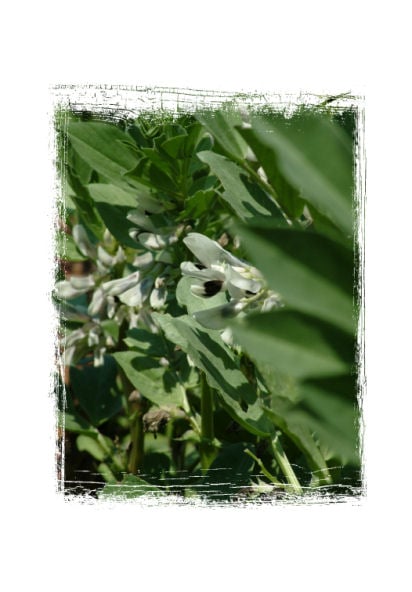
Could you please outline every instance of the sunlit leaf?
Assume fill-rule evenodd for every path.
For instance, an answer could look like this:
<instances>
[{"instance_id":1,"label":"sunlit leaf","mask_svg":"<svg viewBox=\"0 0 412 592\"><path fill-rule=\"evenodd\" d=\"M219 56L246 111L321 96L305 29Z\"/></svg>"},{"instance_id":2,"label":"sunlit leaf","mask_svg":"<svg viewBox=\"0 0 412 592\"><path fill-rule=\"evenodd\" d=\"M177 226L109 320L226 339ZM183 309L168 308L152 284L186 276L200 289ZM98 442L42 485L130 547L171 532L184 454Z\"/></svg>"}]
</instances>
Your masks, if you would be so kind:
<instances>
[{"instance_id":1,"label":"sunlit leaf","mask_svg":"<svg viewBox=\"0 0 412 592\"><path fill-rule=\"evenodd\" d=\"M300 380L308 377L331 376L345 373L350 370L350 363L353 355L352 340L345 334L334 327L314 318L296 311L281 310L252 315L242 319L236 319L231 322L232 330L236 340L243 346L252 359L271 365L280 372Z\"/></svg>"},{"instance_id":2,"label":"sunlit leaf","mask_svg":"<svg viewBox=\"0 0 412 592\"><path fill-rule=\"evenodd\" d=\"M280 294L285 304L298 310L315 315L338 326L349 333L353 333L355 325L353 299L353 256L350 251L321 235L292 229L239 227L239 231L249 256L262 273L272 289Z\"/></svg>"},{"instance_id":3,"label":"sunlit leaf","mask_svg":"<svg viewBox=\"0 0 412 592\"><path fill-rule=\"evenodd\" d=\"M254 389L240 370L238 361L233 353L220 339L215 333L202 328L187 316L173 318L169 315L154 314L154 316L169 340L177 344L187 353L197 366L205 372L209 385L216 390L221 403L228 413L234 419L247 430L257 435L264 436L270 435L272 429L261 409L260 402Z\"/></svg>"},{"instance_id":4,"label":"sunlit leaf","mask_svg":"<svg viewBox=\"0 0 412 592\"><path fill-rule=\"evenodd\" d=\"M138 159L136 153L130 146L131 137L115 126L110 124L98 122L69 122L68 135L73 147L86 162L95 170L106 178L117 180L136 166Z\"/></svg>"},{"instance_id":5,"label":"sunlit leaf","mask_svg":"<svg viewBox=\"0 0 412 592\"><path fill-rule=\"evenodd\" d=\"M243 220L247 221L258 216L270 216L279 217L280 213L276 205L268 195L258 189L257 188L254 196L247 190L245 183L247 176L239 166L225 157L210 151L198 152L198 158L203 162L209 165L211 170L220 180L225 190L222 196L236 214Z\"/></svg>"},{"instance_id":6,"label":"sunlit leaf","mask_svg":"<svg viewBox=\"0 0 412 592\"><path fill-rule=\"evenodd\" d=\"M177 375L166 367L158 360L149 357L136 351L128 351L124 352L118 352L113 355L129 380L138 391L145 397L153 403L162 407L172 407L177 406L184 407L184 399L185 395L184 388L178 380Z\"/></svg>"}]
</instances>

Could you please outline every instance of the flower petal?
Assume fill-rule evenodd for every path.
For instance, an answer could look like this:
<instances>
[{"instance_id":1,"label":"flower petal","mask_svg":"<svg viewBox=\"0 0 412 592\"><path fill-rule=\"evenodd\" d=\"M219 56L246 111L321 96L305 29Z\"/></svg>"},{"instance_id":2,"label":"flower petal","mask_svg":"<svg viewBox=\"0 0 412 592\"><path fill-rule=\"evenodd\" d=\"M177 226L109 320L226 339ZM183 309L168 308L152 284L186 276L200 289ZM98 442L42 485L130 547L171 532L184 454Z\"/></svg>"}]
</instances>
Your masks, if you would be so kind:
<instances>
[{"instance_id":1,"label":"flower petal","mask_svg":"<svg viewBox=\"0 0 412 592\"><path fill-rule=\"evenodd\" d=\"M154 260L154 258L153 254L149 251L146 252L140 255L136 256L132 264L136 267L140 269L143 269L148 267L153 264Z\"/></svg>"},{"instance_id":2,"label":"flower petal","mask_svg":"<svg viewBox=\"0 0 412 592\"><path fill-rule=\"evenodd\" d=\"M104 355L106 351L106 347L96 347L94 351L94 367L100 367L104 365Z\"/></svg>"},{"instance_id":3,"label":"flower petal","mask_svg":"<svg viewBox=\"0 0 412 592\"><path fill-rule=\"evenodd\" d=\"M163 235L144 232L138 235L138 240L141 244L147 248L156 250L161 249L174 243L177 241L177 237L173 235Z\"/></svg>"},{"instance_id":4,"label":"flower petal","mask_svg":"<svg viewBox=\"0 0 412 592\"><path fill-rule=\"evenodd\" d=\"M211 280L203 281L196 278L190 287L192 293L197 296L205 298L214 296L225 289L225 283L221 280Z\"/></svg>"},{"instance_id":5,"label":"flower petal","mask_svg":"<svg viewBox=\"0 0 412 592\"><path fill-rule=\"evenodd\" d=\"M113 258L104 248L99 245L97 249L97 256L99 260L105 266L110 268L113 264Z\"/></svg>"},{"instance_id":6,"label":"flower petal","mask_svg":"<svg viewBox=\"0 0 412 592\"><path fill-rule=\"evenodd\" d=\"M116 304L113 296L108 296L107 299L107 316L110 320L111 319L114 317L116 309Z\"/></svg>"},{"instance_id":7,"label":"flower petal","mask_svg":"<svg viewBox=\"0 0 412 592\"><path fill-rule=\"evenodd\" d=\"M55 288L55 292L56 296L60 299L70 299L76 297L85 293L91 288L89 287L80 289L73 286L70 280L64 280L57 282Z\"/></svg>"},{"instance_id":8,"label":"flower petal","mask_svg":"<svg viewBox=\"0 0 412 592\"><path fill-rule=\"evenodd\" d=\"M138 271L123 278L112 280L101 285L105 292L106 295L117 296L128 290L137 284L140 280L140 275Z\"/></svg>"},{"instance_id":9,"label":"flower petal","mask_svg":"<svg viewBox=\"0 0 412 592\"><path fill-rule=\"evenodd\" d=\"M92 275L87 275L89 276L71 276L70 278L70 282L73 287L77 290L82 290L82 291L86 290L86 291L94 287L95 283L94 279Z\"/></svg>"},{"instance_id":10,"label":"flower petal","mask_svg":"<svg viewBox=\"0 0 412 592\"><path fill-rule=\"evenodd\" d=\"M154 288L151 293L150 298L150 306L154 309L156 310L161 308L164 306L167 296L167 291L165 287L161 287L157 288Z\"/></svg>"},{"instance_id":11,"label":"flower petal","mask_svg":"<svg viewBox=\"0 0 412 592\"><path fill-rule=\"evenodd\" d=\"M119 246L115 255L113 259L113 265L115 265L119 263L123 263L126 259L126 257L123 248L120 246Z\"/></svg>"},{"instance_id":12,"label":"flower petal","mask_svg":"<svg viewBox=\"0 0 412 592\"><path fill-rule=\"evenodd\" d=\"M88 314L91 316L97 316L101 314L106 303L106 296L105 292L100 285L94 292L90 303L88 307Z\"/></svg>"},{"instance_id":13,"label":"flower petal","mask_svg":"<svg viewBox=\"0 0 412 592\"><path fill-rule=\"evenodd\" d=\"M263 312L267 312L275 308L279 308L282 306L282 302L280 296L276 294L272 294L265 299L261 308L262 313Z\"/></svg>"},{"instance_id":14,"label":"flower petal","mask_svg":"<svg viewBox=\"0 0 412 592\"><path fill-rule=\"evenodd\" d=\"M261 289L262 283L253 279L246 278L232 267L228 266L227 273L228 283L240 289L250 293L255 294Z\"/></svg>"},{"instance_id":15,"label":"flower petal","mask_svg":"<svg viewBox=\"0 0 412 592\"><path fill-rule=\"evenodd\" d=\"M182 240L185 244L202 264L203 263L206 267L210 267L213 263L226 262L232 265L244 266L244 263L225 250L215 241L199 233L190 233Z\"/></svg>"},{"instance_id":16,"label":"flower petal","mask_svg":"<svg viewBox=\"0 0 412 592\"><path fill-rule=\"evenodd\" d=\"M200 279L204 281L211 280L225 280L225 272L218 269L204 268L200 269L194 263L190 262L182 262L180 266L181 271L183 275L186 275L191 277Z\"/></svg>"},{"instance_id":17,"label":"flower petal","mask_svg":"<svg viewBox=\"0 0 412 592\"><path fill-rule=\"evenodd\" d=\"M153 278L146 278L134 286L120 295L119 298L122 302L128 306L134 307L135 306L141 306L149 295L153 282Z\"/></svg>"},{"instance_id":18,"label":"flower petal","mask_svg":"<svg viewBox=\"0 0 412 592\"><path fill-rule=\"evenodd\" d=\"M92 259L95 259L97 255L97 251L95 246L91 242L88 237L87 233L85 229L81 224L73 225L72 234L73 238L76 245L79 250L83 255Z\"/></svg>"}]
</instances>

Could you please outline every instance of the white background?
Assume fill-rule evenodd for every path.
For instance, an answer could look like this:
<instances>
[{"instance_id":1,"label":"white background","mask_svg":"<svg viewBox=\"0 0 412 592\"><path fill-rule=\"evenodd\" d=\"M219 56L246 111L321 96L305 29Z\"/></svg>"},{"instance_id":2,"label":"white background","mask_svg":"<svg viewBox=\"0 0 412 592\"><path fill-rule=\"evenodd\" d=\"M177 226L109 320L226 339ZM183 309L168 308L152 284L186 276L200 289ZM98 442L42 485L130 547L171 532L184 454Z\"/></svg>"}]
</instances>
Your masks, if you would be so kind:
<instances>
[{"instance_id":1,"label":"white background","mask_svg":"<svg viewBox=\"0 0 412 592\"><path fill-rule=\"evenodd\" d=\"M6 590L104 590L124 588L158 590L322 590L408 589L408 541L411 487L410 450L411 349L410 344L410 186L410 96L407 89L411 48L405 2L279 2L258 0L243 2L89 2L73 0L69 3L16 3L2 15L2 160L1 209L2 304L1 473L3 561L1 576ZM360 506L349 505L211 510L95 506L65 503L54 491L54 413L50 390L50 368L53 361L53 318L48 298L53 270L51 246L53 187L53 164L50 158L50 86L57 83L124 84L238 91L338 93L348 91L366 96L367 205L366 318L367 391L365 398L367 498Z\"/></svg>"}]
</instances>

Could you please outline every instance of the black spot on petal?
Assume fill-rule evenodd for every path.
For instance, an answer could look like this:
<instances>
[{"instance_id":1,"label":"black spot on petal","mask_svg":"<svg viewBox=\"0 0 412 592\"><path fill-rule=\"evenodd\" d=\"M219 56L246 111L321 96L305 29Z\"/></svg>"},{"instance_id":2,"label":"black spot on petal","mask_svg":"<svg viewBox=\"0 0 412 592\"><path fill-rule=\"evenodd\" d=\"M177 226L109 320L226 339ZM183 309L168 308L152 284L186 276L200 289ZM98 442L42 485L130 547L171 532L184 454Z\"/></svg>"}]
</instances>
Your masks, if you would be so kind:
<instances>
[{"instance_id":1,"label":"black spot on petal","mask_svg":"<svg viewBox=\"0 0 412 592\"><path fill-rule=\"evenodd\" d=\"M210 297L216 295L221 290L223 283L221 280L211 280L206 282L205 282L203 286L205 296Z\"/></svg>"},{"instance_id":2,"label":"black spot on petal","mask_svg":"<svg viewBox=\"0 0 412 592\"><path fill-rule=\"evenodd\" d=\"M206 265L205 267L204 265L199 263L196 263L194 264L197 269L199 270L206 269Z\"/></svg>"}]
</instances>

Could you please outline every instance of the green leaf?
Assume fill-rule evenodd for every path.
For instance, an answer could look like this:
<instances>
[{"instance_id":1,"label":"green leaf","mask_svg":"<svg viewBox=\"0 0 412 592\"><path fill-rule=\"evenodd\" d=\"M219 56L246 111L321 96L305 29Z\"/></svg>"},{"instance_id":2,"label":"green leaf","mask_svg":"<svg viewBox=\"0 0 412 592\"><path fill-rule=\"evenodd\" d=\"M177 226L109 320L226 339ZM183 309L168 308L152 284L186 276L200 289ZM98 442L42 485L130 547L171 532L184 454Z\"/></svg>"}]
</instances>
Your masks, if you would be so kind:
<instances>
[{"instance_id":1,"label":"green leaf","mask_svg":"<svg viewBox=\"0 0 412 592\"><path fill-rule=\"evenodd\" d=\"M250 443L246 444L242 442L228 443L221 446L217 456L210 468L208 475L208 481L215 482L230 481L229 490L234 490L241 484L245 485L246 480L250 475L253 464L253 460L244 452L247 447L252 445Z\"/></svg>"},{"instance_id":2,"label":"green leaf","mask_svg":"<svg viewBox=\"0 0 412 592\"><path fill-rule=\"evenodd\" d=\"M82 452L86 452L92 456L98 461L102 461L108 458L109 452L100 440L97 440L95 436L90 436L85 434L81 434L76 438L76 443L78 450Z\"/></svg>"},{"instance_id":3,"label":"green leaf","mask_svg":"<svg viewBox=\"0 0 412 592\"><path fill-rule=\"evenodd\" d=\"M145 148L141 150L146 157L147 157L155 168L160 171L172 181L179 172L179 166L175 158L172 158L167 152L152 148Z\"/></svg>"},{"instance_id":4,"label":"green leaf","mask_svg":"<svg viewBox=\"0 0 412 592\"><path fill-rule=\"evenodd\" d=\"M353 335L355 325L353 299L353 256L351 252L324 236L292 229L239 227L238 231L251 259L263 274L270 288L279 293L287 306L319 317L334 324Z\"/></svg>"},{"instance_id":5,"label":"green leaf","mask_svg":"<svg viewBox=\"0 0 412 592\"><path fill-rule=\"evenodd\" d=\"M104 365L96 368L88 364L84 364L80 367L70 367L70 382L74 397L78 399L81 407L87 415L93 425L100 425L119 412L122 408L122 399L120 394L115 391L116 384L117 368L112 356L104 356Z\"/></svg>"},{"instance_id":6,"label":"green leaf","mask_svg":"<svg viewBox=\"0 0 412 592\"><path fill-rule=\"evenodd\" d=\"M252 359L266 364L270 364L279 372L293 377L300 380L310 377L331 376L346 373L350 368L354 350L352 340L344 333L334 327L315 318L296 311L281 310L251 315L232 321L231 325L235 339L241 344Z\"/></svg>"},{"instance_id":7,"label":"green leaf","mask_svg":"<svg viewBox=\"0 0 412 592\"><path fill-rule=\"evenodd\" d=\"M136 152L129 145L132 138L127 134L111 124L96 122L76 122L70 121L68 128L68 133L72 146L84 160L95 170L106 178L112 180L119 181L125 173L132 170L137 165L138 159Z\"/></svg>"},{"instance_id":8,"label":"green leaf","mask_svg":"<svg viewBox=\"0 0 412 592\"><path fill-rule=\"evenodd\" d=\"M204 133L203 127L200 124L196 123L188 127L187 133L175 136L162 143L161 147L168 155L174 159L186 159L191 158L198 144L201 137Z\"/></svg>"},{"instance_id":9,"label":"green leaf","mask_svg":"<svg viewBox=\"0 0 412 592\"><path fill-rule=\"evenodd\" d=\"M224 153L231 158L237 160L243 160L247 152L248 146L239 133L236 126L242 126L242 119L239 113L233 110L231 111L219 111L199 113L195 115L198 121L203 124L206 129L216 140L219 146Z\"/></svg>"},{"instance_id":10,"label":"green leaf","mask_svg":"<svg viewBox=\"0 0 412 592\"><path fill-rule=\"evenodd\" d=\"M360 465L359 448L359 410L357 405L355 387L352 377L339 378L334 385L320 380L308 382L301 385L301 391L302 403L307 411L307 425L317 434L319 441L325 444L343 464L349 463L355 465ZM342 395L336 387L340 382L346 385L346 392Z\"/></svg>"},{"instance_id":11,"label":"green leaf","mask_svg":"<svg viewBox=\"0 0 412 592\"><path fill-rule=\"evenodd\" d=\"M164 494L162 490L139 477L134 475L125 475L121 483L117 484L108 484L103 488L99 494L99 498L110 498L131 499L143 496L143 495L158 496L163 496Z\"/></svg>"},{"instance_id":12,"label":"green leaf","mask_svg":"<svg viewBox=\"0 0 412 592\"><path fill-rule=\"evenodd\" d=\"M198 178L194 179L189 189L188 193L189 197L186 201L186 203L199 191L207 193L210 190L214 190L216 186L219 182L216 176L210 175L205 174Z\"/></svg>"},{"instance_id":13,"label":"green leaf","mask_svg":"<svg viewBox=\"0 0 412 592\"><path fill-rule=\"evenodd\" d=\"M127 332L127 337L123 340L129 348L139 351L149 356L158 357L167 356L168 352L163 335L153 333L141 328L133 328Z\"/></svg>"},{"instance_id":14,"label":"green leaf","mask_svg":"<svg viewBox=\"0 0 412 592\"><path fill-rule=\"evenodd\" d=\"M293 219L299 217L302 213L305 202L301 199L299 190L293 185L288 182L279 169L277 152L272 147L261 140L261 135L257 134L253 128L247 129L239 129L239 132L248 143L262 166L272 187L275 191L277 196L277 201L287 215Z\"/></svg>"},{"instance_id":15,"label":"green leaf","mask_svg":"<svg viewBox=\"0 0 412 592\"><path fill-rule=\"evenodd\" d=\"M289 377L282 375L274 369L272 365L266 364L259 362L258 365L259 370L263 376L264 382L269 392L270 408L264 407L274 425L290 438L301 452L305 455L309 467L314 471L318 483L324 483L329 482L330 477L326 462L309 428L296 421L290 415L290 411L295 409L300 401L299 385L294 380Z\"/></svg>"},{"instance_id":16,"label":"green leaf","mask_svg":"<svg viewBox=\"0 0 412 592\"><path fill-rule=\"evenodd\" d=\"M318 380L305 383L300 385L300 404L291 405L279 397L273 396L270 408L265 408L266 411L279 426L287 433L288 428L295 433L298 427L300 433L306 434L304 444L307 448L308 433L317 440L320 447L328 450L331 456L344 464L350 464L358 466L360 462L358 446L359 442L358 429L359 412L356 404L353 400L355 392L346 392L343 397L333 385L329 385L327 381ZM336 380L347 384L351 382L347 377L340 377ZM278 418L283 418L287 425L285 430Z\"/></svg>"},{"instance_id":17,"label":"green leaf","mask_svg":"<svg viewBox=\"0 0 412 592\"><path fill-rule=\"evenodd\" d=\"M79 415L73 412L74 413L67 413L61 414L60 420L59 424L67 430L71 432L89 435L97 434L97 429L93 426L86 420Z\"/></svg>"},{"instance_id":18,"label":"green leaf","mask_svg":"<svg viewBox=\"0 0 412 592\"><path fill-rule=\"evenodd\" d=\"M252 130L248 138L253 137L259 144L276 155L274 165L289 185L297 189L304 200L311 204L322 214L328 218L347 235L351 235L353 231L352 200L353 184L353 157L350 137L326 115L305 112L297 115L289 120L280 114L274 114L269 117L256 116L252 118ZM265 158L267 175L271 177L274 183L278 175L270 166L270 158Z\"/></svg>"},{"instance_id":19,"label":"green leaf","mask_svg":"<svg viewBox=\"0 0 412 592\"><path fill-rule=\"evenodd\" d=\"M79 222L85 226L94 234L97 239L102 239L105 228L104 223L98 212L95 204L87 189L83 186L77 177L69 171L67 171L67 179L74 193L71 194L71 198L75 205L80 218Z\"/></svg>"},{"instance_id":20,"label":"green leaf","mask_svg":"<svg viewBox=\"0 0 412 592\"><path fill-rule=\"evenodd\" d=\"M191 291L191 286L193 282L192 278L188 276L183 276L178 282L176 290L176 298L180 306L186 306L189 316L198 311L210 309L216 306L225 304L227 301L226 293L220 292L213 296L212 297L204 298L194 295Z\"/></svg>"},{"instance_id":21,"label":"green leaf","mask_svg":"<svg viewBox=\"0 0 412 592\"><path fill-rule=\"evenodd\" d=\"M187 135L180 135L169 139L162 143L161 147L169 156L175 159L183 159L187 156L186 151L186 145Z\"/></svg>"},{"instance_id":22,"label":"green leaf","mask_svg":"<svg viewBox=\"0 0 412 592\"><path fill-rule=\"evenodd\" d=\"M95 183L88 186L88 190L93 200L100 215L111 233L121 244L135 248L137 247L137 243L129 236L129 230L135 228L135 224L125 218L131 209L136 208L137 204L134 190L125 190L114 185L110 184L105 184Z\"/></svg>"},{"instance_id":23,"label":"green leaf","mask_svg":"<svg viewBox=\"0 0 412 592\"><path fill-rule=\"evenodd\" d=\"M159 213L165 211L165 204L155 195L151 191L151 187L149 182L150 188L138 179L132 173L125 176L130 183L131 187L122 187L123 190L133 196L135 203L134 207L139 207L143 210L147 210L151 213Z\"/></svg>"},{"instance_id":24,"label":"green leaf","mask_svg":"<svg viewBox=\"0 0 412 592\"><path fill-rule=\"evenodd\" d=\"M114 357L126 375L129 380L140 393L149 400L160 407L172 407L176 406L184 408L185 402L185 392L183 386L179 383L176 375L168 368L164 366L157 360L150 358L143 354L133 351L115 353Z\"/></svg>"},{"instance_id":25,"label":"green leaf","mask_svg":"<svg viewBox=\"0 0 412 592\"><path fill-rule=\"evenodd\" d=\"M185 208L179 217L179 219L186 220L189 218L193 218L197 219L209 210L210 211L215 195L215 191L211 190L207 191L199 190L193 195L189 197L185 200Z\"/></svg>"},{"instance_id":26,"label":"green leaf","mask_svg":"<svg viewBox=\"0 0 412 592\"><path fill-rule=\"evenodd\" d=\"M119 337L119 323L112 319L106 319L100 322L101 326L105 334L113 338L114 341L117 342Z\"/></svg>"},{"instance_id":27,"label":"green leaf","mask_svg":"<svg viewBox=\"0 0 412 592\"><path fill-rule=\"evenodd\" d=\"M152 185L157 191L163 192L170 193L174 195L178 189L176 182L167 174L160 168L156 165L152 163L149 168L149 178Z\"/></svg>"},{"instance_id":28,"label":"green leaf","mask_svg":"<svg viewBox=\"0 0 412 592\"><path fill-rule=\"evenodd\" d=\"M69 151L69 162L70 166L79 179L82 184L84 185L89 183L92 175L93 170L88 163L83 160L77 152L70 147L68 153Z\"/></svg>"},{"instance_id":29,"label":"green leaf","mask_svg":"<svg viewBox=\"0 0 412 592\"><path fill-rule=\"evenodd\" d=\"M256 193L255 197L251 195L247 189L243 179L246 179L246 175L240 167L223 156L210 151L198 152L199 159L210 166L211 171L219 178L225 190L222 196L224 200L228 203L236 215L245 221L249 221L259 216L270 216L279 217L279 211L276 205L273 201L266 193L262 192ZM257 194L259 198L256 199Z\"/></svg>"},{"instance_id":30,"label":"green leaf","mask_svg":"<svg viewBox=\"0 0 412 592\"><path fill-rule=\"evenodd\" d=\"M234 354L220 339L216 333L203 329L187 316L174 318L167 314L162 315L154 313L153 317L163 330L169 340L181 347L190 357L198 368L204 370L209 386L216 390L222 405L231 417L251 433L264 437L270 435L271 427L262 411L256 392L239 368L238 360Z\"/></svg>"}]
</instances>

